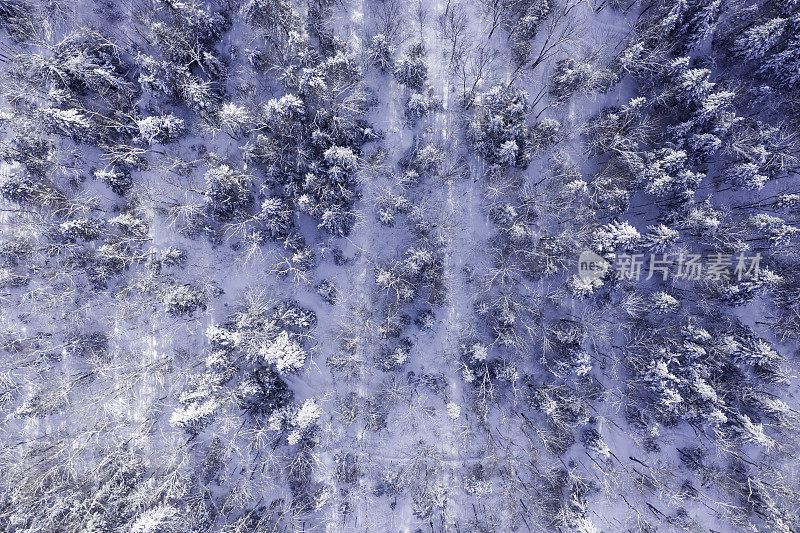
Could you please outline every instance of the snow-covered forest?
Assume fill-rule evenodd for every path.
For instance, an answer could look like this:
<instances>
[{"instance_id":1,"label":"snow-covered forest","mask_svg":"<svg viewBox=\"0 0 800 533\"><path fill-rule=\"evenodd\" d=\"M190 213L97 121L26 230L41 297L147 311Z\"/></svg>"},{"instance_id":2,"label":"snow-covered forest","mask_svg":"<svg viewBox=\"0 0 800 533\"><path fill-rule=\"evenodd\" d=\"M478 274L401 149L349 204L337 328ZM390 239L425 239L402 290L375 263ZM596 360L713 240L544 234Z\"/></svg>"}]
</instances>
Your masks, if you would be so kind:
<instances>
[{"instance_id":1,"label":"snow-covered forest","mask_svg":"<svg viewBox=\"0 0 800 533\"><path fill-rule=\"evenodd\" d=\"M14 533L389 532L800 532L800 0L0 0L0 530Z\"/></svg>"}]
</instances>

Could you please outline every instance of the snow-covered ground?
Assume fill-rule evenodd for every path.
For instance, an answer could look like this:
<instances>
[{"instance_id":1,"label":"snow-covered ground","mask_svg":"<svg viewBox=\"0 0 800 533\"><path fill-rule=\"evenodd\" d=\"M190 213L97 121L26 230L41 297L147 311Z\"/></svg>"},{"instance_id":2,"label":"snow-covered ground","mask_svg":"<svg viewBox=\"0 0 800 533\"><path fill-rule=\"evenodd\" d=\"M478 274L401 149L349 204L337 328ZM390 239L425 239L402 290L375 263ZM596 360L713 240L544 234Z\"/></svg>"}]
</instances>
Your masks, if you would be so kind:
<instances>
[{"instance_id":1,"label":"snow-covered ground","mask_svg":"<svg viewBox=\"0 0 800 533\"><path fill-rule=\"evenodd\" d=\"M639 0L237 0L232 2L0 0L0 470L0 530L17 532L350 531L356 532L659 531L798 531L797 407L798 263L800 5L797 1ZM601 277L585 278L577 263L582 251L611 266ZM624 275L625 260L641 257L643 276ZM685 276L691 255L701 260L704 276ZM712 258L728 260L728 276L712 276ZM760 264L741 279L736 268L757 254ZM659 258L670 275L652 269Z\"/></svg>"}]
</instances>

